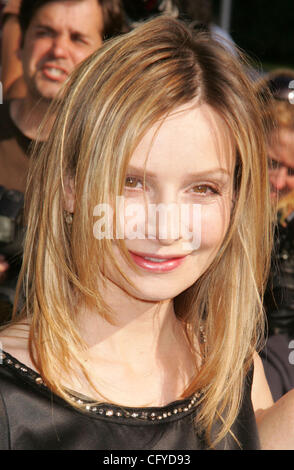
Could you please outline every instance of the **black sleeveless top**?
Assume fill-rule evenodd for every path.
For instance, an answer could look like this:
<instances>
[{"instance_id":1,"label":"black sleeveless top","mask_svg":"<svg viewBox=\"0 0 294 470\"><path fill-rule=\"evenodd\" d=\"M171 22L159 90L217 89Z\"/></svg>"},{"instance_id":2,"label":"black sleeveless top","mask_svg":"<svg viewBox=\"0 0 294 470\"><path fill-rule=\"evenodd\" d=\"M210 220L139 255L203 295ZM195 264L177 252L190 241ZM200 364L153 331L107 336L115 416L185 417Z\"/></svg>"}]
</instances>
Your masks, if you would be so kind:
<instances>
[{"instance_id":1,"label":"black sleeveless top","mask_svg":"<svg viewBox=\"0 0 294 470\"><path fill-rule=\"evenodd\" d=\"M85 411L75 409L50 391L44 384L40 375L3 351L0 368L0 450L203 450L207 448L206 443L195 427L195 418L197 414L199 395L195 394L188 399L177 401L163 407L138 408L120 407L115 405L101 404L94 406L89 403ZM253 372L252 368L246 377L243 402L238 417L232 428L234 435L238 440L243 450L255 450L260 448L255 419L251 401L251 389ZM241 449L230 434L215 449ZM88 401L77 396L76 400Z\"/></svg>"}]
</instances>

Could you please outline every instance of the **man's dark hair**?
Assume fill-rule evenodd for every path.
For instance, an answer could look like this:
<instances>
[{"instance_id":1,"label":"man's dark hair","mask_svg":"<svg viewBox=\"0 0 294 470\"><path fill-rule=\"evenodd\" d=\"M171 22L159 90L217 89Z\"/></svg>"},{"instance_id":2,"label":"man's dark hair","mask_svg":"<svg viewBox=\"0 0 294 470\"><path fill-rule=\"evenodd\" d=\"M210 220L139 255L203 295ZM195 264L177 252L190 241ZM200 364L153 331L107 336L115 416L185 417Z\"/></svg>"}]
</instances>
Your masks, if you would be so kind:
<instances>
[{"instance_id":1,"label":"man's dark hair","mask_svg":"<svg viewBox=\"0 0 294 470\"><path fill-rule=\"evenodd\" d=\"M103 39L107 39L111 37L127 31L128 30L125 19L124 11L122 7L121 0L96 0L101 5L103 14L103 22L104 26L103 31ZM49 3L71 1L69 0L22 0L19 15L19 21L23 38L34 16L38 9ZM81 2L85 0L75 0L73 1Z\"/></svg>"}]
</instances>

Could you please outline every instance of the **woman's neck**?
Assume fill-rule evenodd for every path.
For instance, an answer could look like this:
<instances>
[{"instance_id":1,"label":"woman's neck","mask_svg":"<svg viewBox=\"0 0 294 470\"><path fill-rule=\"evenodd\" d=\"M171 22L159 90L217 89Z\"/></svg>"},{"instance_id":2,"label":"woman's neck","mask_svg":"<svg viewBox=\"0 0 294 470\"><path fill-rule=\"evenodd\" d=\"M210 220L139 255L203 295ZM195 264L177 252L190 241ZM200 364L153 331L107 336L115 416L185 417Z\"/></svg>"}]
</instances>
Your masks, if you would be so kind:
<instances>
[{"instance_id":1,"label":"woman's neck","mask_svg":"<svg viewBox=\"0 0 294 470\"><path fill-rule=\"evenodd\" d=\"M183 330L182 326L175 315L172 301L166 301L158 303L150 302L144 302L130 297L128 301L120 299L117 303L113 299L111 307L114 312L112 319L113 324L106 320L96 311L85 307L80 309L78 319L80 327L80 332L84 340L89 347L89 351L91 355L97 354L114 361L120 360L133 365L139 355L142 361L144 354L148 358L153 361L157 356L162 354L183 337Z\"/></svg>"},{"instance_id":2,"label":"woman's neck","mask_svg":"<svg viewBox=\"0 0 294 470\"><path fill-rule=\"evenodd\" d=\"M82 358L94 384L109 402L120 402L126 406L160 406L180 398L185 389L191 381L196 371L195 360L190 348L182 323L178 320L175 314L172 300L157 303L151 302L143 302L137 299L120 297L118 303L118 298L113 295L110 307L116 312L113 318L114 324L109 324L97 311L86 308L80 308L78 320L80 327L80 334L88 346ZM79 389L82 393L94 396L92 390ZM78 390L77 382L73 387Z\"/></svg>"},{"instance_id":3,"label":"woman's neck","mask_svg":"<svg viewBox=\"0 0 294 470\"><path fill-rule=\"evenodd\" d=\"M175 314L172 300L156 303L142 301L129 296L123 296L111 295L111 300L106 294L104 298L114 312L112 324L105 320L96 310L81 306L78 311L77 318L80 335L88 346L84 352L80 354L79 359L87 371L91 380L92 386L88 382L78 367L75 374L62 371L65 387L98 400L120 403L126 406L162 406L183 397L184 392L197 372L197 366L186 337L182 323L178 320ZM3 348L29 367L34 368L31 362L28 349L29 324L17 324L6 329L0 339L3 343Z\"/></svg>"}]
</instances>

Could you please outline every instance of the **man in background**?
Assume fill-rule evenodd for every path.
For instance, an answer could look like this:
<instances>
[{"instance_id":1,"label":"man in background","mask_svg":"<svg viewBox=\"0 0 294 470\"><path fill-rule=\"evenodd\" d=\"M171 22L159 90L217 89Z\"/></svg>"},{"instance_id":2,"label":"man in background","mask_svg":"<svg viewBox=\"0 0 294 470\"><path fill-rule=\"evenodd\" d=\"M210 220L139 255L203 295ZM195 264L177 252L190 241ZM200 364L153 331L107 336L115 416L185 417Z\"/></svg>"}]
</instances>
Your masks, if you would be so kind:
<instances>
[{"instance_id":1,"label":"man in background","mask_svg":"<svg viewBox=\"0 0 294 470\"><path fill-rule=\"evenodd\" d=\"M30 147L37 137L41 140L46 140L51 123L47 122L42 134L38 135L38 128L51 103L57 96L64 82L77 65L102 45L103 39L125 31L123 13L118 0L22 0L18 17L21 33L19 52L26 91L24 97L5 102L0 107L0 301L5 311L1 319L1 305L0 309L0 323L13 300L15 284L21 260L21 251L22 236L18 229L23 205L23 195L25 190L29 161L28 155Z\"/></svg>"}]
</instances>

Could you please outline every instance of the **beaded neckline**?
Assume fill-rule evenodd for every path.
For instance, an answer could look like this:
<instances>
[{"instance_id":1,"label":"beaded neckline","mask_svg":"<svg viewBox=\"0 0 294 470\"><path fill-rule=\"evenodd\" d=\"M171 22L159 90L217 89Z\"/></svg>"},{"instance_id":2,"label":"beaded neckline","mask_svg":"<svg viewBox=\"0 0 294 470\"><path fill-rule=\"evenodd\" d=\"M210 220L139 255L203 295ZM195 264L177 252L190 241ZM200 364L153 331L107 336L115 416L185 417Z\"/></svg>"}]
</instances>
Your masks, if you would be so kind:
<instances>
[{"instance_id":1,"label":"beaded neckline","mask_svg":"<svg viewBox=\"0 0 294 470\"><path fill-rule=\"evenodd\" d=\"M113 405L108 403L94 404L90 398L82 397L74 392L70 393L72 399L85 411L101 417L123 420L128 419L150 421L160 421L180 415L188 413L196 407L202 394L199 390L187 399L175 401L163 407L153 407L139 408L121 407L117 405ZM39 374L35 371L22 363L8 353L0 349L0 362L5 366L14 370L24 379L32 383L39 388L50 391Z\"/></svg>"}]
</instances>

